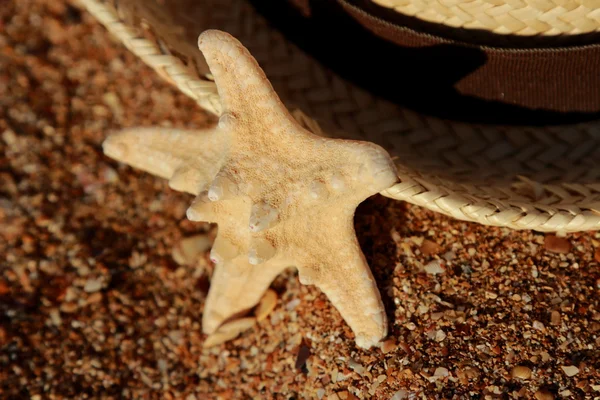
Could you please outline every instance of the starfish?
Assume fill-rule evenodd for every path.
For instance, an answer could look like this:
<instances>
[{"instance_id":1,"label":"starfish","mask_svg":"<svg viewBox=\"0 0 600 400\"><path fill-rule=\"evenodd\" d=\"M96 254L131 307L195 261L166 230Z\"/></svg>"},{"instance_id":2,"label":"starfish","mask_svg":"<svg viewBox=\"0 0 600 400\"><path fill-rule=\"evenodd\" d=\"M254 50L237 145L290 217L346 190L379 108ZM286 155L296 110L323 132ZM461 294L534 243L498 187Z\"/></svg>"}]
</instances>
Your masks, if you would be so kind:
<instances>
[{"instance_id":1,"label":"starfish","mask_svg":"<svg viewBox=\"0 0 600 400\"><path fill-rule=\"evenodd\" d=\"M242 44L227 33L211 30L200 35L198 43L214 78L222 104L223 111L216 126L205 130L182 130L163 128L132 128L111 135L102 146L108 156L169 180L170 188L197 196L187 212L189 220L218 223L218 233L210 254L215 267L202 321L205 333L212 333L222 324L255 306L276 276L288 267L297 267L300 283L315 285L324 292L354 332L358 347L370 348L387 335L387 319L378 289L355 235L353 220L356 207L368 197L392 186L398 180L395 166L386 151L373 143L324 138L304 129L293 117L279 99L259 65Z\"/></svg>"}]
</instances>

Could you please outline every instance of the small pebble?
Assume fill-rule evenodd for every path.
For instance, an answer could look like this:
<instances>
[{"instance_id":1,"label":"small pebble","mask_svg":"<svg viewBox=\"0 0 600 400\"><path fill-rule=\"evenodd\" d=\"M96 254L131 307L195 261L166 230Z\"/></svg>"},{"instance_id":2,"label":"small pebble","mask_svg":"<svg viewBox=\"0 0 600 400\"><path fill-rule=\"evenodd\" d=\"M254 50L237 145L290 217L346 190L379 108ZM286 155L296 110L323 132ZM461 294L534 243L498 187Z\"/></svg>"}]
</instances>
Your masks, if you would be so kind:
<instances>
[{"instance_id":1,"label":"small pebble","mask_svg":"<svg viewBox=\"0 0 600 400\"><path fill-rule=\"evenodd\" d=\"M310 347L308 346L304 340L301 340L298 350L295 363L295 367L297 370L301 370L304 366L311 355Z\"/></svg>"},{"instance_id":2,"label":"small pebble","mask_svg":"<svg viewBox=\"0 0 600 400\"><path fill-rule=\"evenodd\" d=\"M433 275L441 274L445 272L444 268L441 265L441 264L440 260L433 260L424 266L424 269L426 273Z\"/></svg>"},{"instance_id":3,"label":"small pebble","mask_svg":"<svg viewBox=\"0 0 600 400\"><path fill-rule=\"evenodd\" d=\"M551 314L551 324L557 326L555 325L560 325L561 321L561 316L559 312L557 311L552 311Z\"/></svg>"},{"instance_id":4,"label":"small pebble","mask_svg":"<svg viewBox=\"0 0 600 400\"><path fill-rule=\"evenodd\" d=\"M397 348L397 344L395 340L393 339L387 339L389 340L385 340L381 345L381 349L384 354L386 354L396 349Z\"/></svg>"},{"instance_id":5,"label":"small pebble","mask_svg":"<svg viewBox=\"0 0 600 400\"><path fill-rule=\"evenodd\" d=\"M404 400L409 398L410 394L411 393L406 390L403 389L396 391L392 397L391 396L390 400Z\"/></svg>"},{"instance_id":6,"label":"small pebble","mask_svg":"<svg viewBox=\"0 0 600 400\"><path fill-rule=\"evenodd\" d=\"M526 380L531 378L532 370L529 368L525 366L517 366L515 367L514 367L511 374L513 378L517 378L521 379Z\"/></svg>"},{"instance_id":7,"label":"small pebble","mask_svg":"<svg viewBox=\"0 0 600 400\"><path fill-rule=\"evenodd\" d=\"M440 246L436 243L432 241L425 239L421 245L420 248L421 253L425 256L427 256L438 253L440 249Z\"/></svg>"},{"instance_id":8,"label":"small pebble","mask_svg":"<svg viewBox=\"0 0 600 400\"><path fill-rule=\"evenodd\" d=\"M73 313L78 309L77 304L68 302L61 304L60 309L61 312L68 313Z\"/></svg>"},{"instance_id":9,"label":"small pebble","mask_svg":"<svg viewBox=\"0 0 600 400\"><path fill-rule=\"evenodd\" d=\"M536 391L534 395L535 399L538 400L554 400L554 395L551 393L545 390L539 389L541 390Z\"/></svg>"},{"instance_id":10,"label":"small pebble","mask_svg":"<svg viewBox=\"0 0 600 400\"><path fill-rule=\"evenodd\" d=\"M119 98L117 94L113 92L108 92L103 95L103 99L104 103L108 106L116 118L120 119L123 114L123 109Z\"/></svg>"},{"instance_id":11,"label":"small pebble","mask_svg":"<svg viewBox=\"0 0 600 400\"><path fill-rule=\"evenodd\" d=\"M257 321L261 321L265 319L272 311L275 307L277 303L277 295L275 291L271 289L268 289L263 296L260 301L254 312Z\"/></svg>"},{"instance_id":12,"label":"small pebble","mask_svg":"<svg viewBox=\"0 0 600 400\"><path fill-rule=\"evenodd\" d=\"M416 329L416 324L412 323L414 322L409 322L404 325L408 330L412 331Z\"/></svg>"},{"instance_id":13,"label":"small pebble","mask_svg":"<svg viewBox=\"0 0 600 400\"><path fill-rule=\"evenodd\" d=\"M233 339L240 335L243 332L254 326L256 322L255 318L248 317L232 321L223 325L213 333L207 337L202 346L206 348L221 344Z\"/></svg>"},{"instance_id":14,"label":"small pebble","mask_svg":"<svg viewBox=\"0 0 600 400\"><path fill-rule=\"evenodd\" d=\"M420 247L423 243L425 239L422 237L413 236L409 238L413 243Z\"/></svg>"},{"instance_id":15,"label":"small pebble","mask_svg":"<svg viewBox=\"0 0 600 400\"><path fill-rule=\"evenodd\" d=\"M545 327L543 323L539 321L534 321L532 325L534 329L541 331L544 331L545 329Z\"/></svg>"},{"instance_id":16,"label":"small pebble","mask_svg":"<svg viewBox=\"0 0 600 400\"><path fill-rule=\"evenodd\" d=\"M168 333L168 336L171 341L176 345L180 345L182 342L185 335L181 330L173 330Z\"/></svg>"},{"instance_id":17,"label":"small pebble","mask_svg":"<svg viewBox=\"0 0 600 400\"><path fill-rule=\"evenodd\" d=\"M435 335L435 339L437 342L441 342L444 341L447 336L445 332L441 329L437 331Z\"/></svg>"},{"instance_id":18,"label":"small pebble","mask_svg":"<svg viewBox=\"0 0 600 400\"><path fill-rule=\"evenodd\" d=\"M205 253L212 245L212 241L207 234L199 234L201 235L196 235L182 239L172 250L172 256L176 263L180 265L190 265L196 262L201 253Z\"/></svg>"},{"instance_id":19,"label":"small pebble","mask_svg":"<svg viewBox=\"0 0 600 400\"><path fill-rule=\"evenodd\" d=\"M295 309L300 303L301 301L300 299L296 298L287 303L285 308L286 308L287 311L291 311Z\"/></svg>"},{"instance_id":20,"label":"small pebble","mask_svg":"<svg viewBox=\"0 0 600 400\"><path fill-rule=\"evenodd\" d=\"M316 393L319 400L320 400L324 397L325 393L325 390L321 388L320 388L316 390Z\"/></svg>"},{"instance_id":21,"label":"small pebble","mask_svg":"<svg viewBox=\"0 0 600 400\"><path fill-rule=\"evenodd\" d=\"M571 250L571 246L570 241L564 238L549 234L545 238L544 245L545 249L550 252L562 254L568 254Z\"/></svg>"},{"instance_id":22,"label":"small pebble","mask_svg":"<svg viewBox=\"0 0 600 400\"><path fill-rule=\"evenodd\" d=\"M60 315L60 313L58 309L54 308L49 311L49 314L52 324L58 327L62 325L62 319Z\"/></svg>"},{"instance_id":23,"label":"small pebble","mask_svg":"<svg viewBox=\"0 0 600 400\"><path fill-rule=\"evenodd\" d=\"M352 359L350 359L348 365L351 369L357 373L362 376L366 371L366 369L359 363Z\"/></svg>"},{"instance_id":24,"label":"small pebble","mask_svg":"<svg viewBox=\"0 0 600 400\"><path fill-rule=\"evenodd\" d=\"M573 366L561 366L561 368L566 375L570 377L577 375L579 373L579 369L577 367Z\"/></svg>"},{"instance_id":25,"label":"small pebble","mask_svg":"<svg viewBox=\"0 0 600 400\"><path fill-rule=\"evenodd\" d=\"M84 287L84 291L88 293L93 293L98 291L102 289L103 285L103 281L100 279L98 279L91 278L86 281L86 283Z\"/></svg>"}]
</instances>

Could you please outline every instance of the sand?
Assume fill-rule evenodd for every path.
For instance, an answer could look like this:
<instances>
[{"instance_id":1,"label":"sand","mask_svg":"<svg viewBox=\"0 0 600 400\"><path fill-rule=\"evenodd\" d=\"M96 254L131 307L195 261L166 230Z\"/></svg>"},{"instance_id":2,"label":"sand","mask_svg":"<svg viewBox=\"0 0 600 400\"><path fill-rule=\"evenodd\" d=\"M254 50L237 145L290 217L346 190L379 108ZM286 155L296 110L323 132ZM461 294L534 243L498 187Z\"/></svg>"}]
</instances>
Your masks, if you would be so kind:
<instances>
[{"instance_id":1,"label":"sand","mask_svg":"<svg viewBox=\"0 0 600 400\"><path fill-rule=\"evenodd\" d=\"M381 349L362 351L355 346L352 333L323 294L313 287L300 285L293 270L275 280L276 307L249 330L226 344L205 348L200 322L212 270L207 251L217 227L184 219L191 197L171 190L164 181L112 161L102 154L101 143L111 130L140 125L202 127L214 121L121 46L88 14L61 0L9 0L0 9L0 399L142 398L147 399L336 399L481 398L592 399L600 396L600 233L571 234L565 237L487 227L453 220L420 208L376 196L359 206L355 220L358 238L378 282L390 319L390 336ZM182 238L193 237L200 254L181 256Z\"/></svg>"}]
</instances>

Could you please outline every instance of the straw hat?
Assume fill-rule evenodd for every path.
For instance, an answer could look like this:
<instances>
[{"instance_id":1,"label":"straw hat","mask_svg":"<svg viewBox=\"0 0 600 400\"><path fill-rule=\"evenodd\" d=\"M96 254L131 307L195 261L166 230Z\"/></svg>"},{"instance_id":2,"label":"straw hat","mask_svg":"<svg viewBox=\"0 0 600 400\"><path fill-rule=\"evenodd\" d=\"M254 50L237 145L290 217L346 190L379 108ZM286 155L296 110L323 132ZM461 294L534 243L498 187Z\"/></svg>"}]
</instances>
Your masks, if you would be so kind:
<instances>
[{"instance_id":1,"label":"straw hat","mask_svg":"<svg viewBox=\"0 0 600 400\"><path fill-rule=\"evenodd\" d=\"M381 193L386 196L413 203L464 220L511 228L569 232L600 229L600 73L600 41L595 33L600 26L600 1L510 0L501 1L343 0L328 2L290 0L297 8L285 2L234 0L79 0L133 52L209 112L220 114L220 100L208 69L196 44L199 33L210 28L223 30L238 38L257 59L283 101L307 127L328 136L368 140L382 145L395 158L401 182Z\"/></svg>"},{"instance_id":2,"label":"straw hat","mask_svg":"<svg viewBox=\"0 0 600 400\"><path fill-rule=\"evenodd\" d=\"M375 4L402 14L418 18L430 22L458 28L480 29L502 34L529 35L571 35L598 31L600 26L600 1L594 0L543 0L539 1L527 0L506 0L502 1L486 0L453 0L449 1L439 0L368 0Z\"/></svg>"}]
</instances>

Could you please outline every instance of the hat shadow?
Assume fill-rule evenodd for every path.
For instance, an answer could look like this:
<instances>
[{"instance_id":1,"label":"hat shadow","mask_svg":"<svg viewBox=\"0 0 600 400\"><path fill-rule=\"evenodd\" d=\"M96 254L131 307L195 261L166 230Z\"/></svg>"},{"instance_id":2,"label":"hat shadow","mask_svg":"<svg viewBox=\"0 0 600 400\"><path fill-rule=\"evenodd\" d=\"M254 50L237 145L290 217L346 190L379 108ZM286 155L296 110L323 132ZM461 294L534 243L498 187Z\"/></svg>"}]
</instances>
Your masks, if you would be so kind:
<instances>
[{"instance_id":1,"label":"hat shadow","mask_svg":"<svg viewBox=\"0 0 600 400\"><path fill-rule=\"evenodd\" d=\"M446 123L459 133L449 134L448 129L428 129L429 120L422 129L399 130L382 134L371 127L366 126L366 137L384 147L404 165L442 179L459 181L464 177L471 184L484 184L492 179L495 186L512 185L520 175L542 183L577 183L581 184L596 183L600 180L600 113L572 112L568 113L529 108L462 94L456 88L457 83L484 65L489 58L480 47L458 45L451 42L424 47L411 47L401 46L382 39L366 29L347 13L338 2L309 0L311 18L304 18L288 1L272 2L265 0L250 0L254 7L293 43L339 76L403 108L410 114ZM452 167L439 157L453 157ZM506 41L510 41L509 35L499 35ZM486 170L481 169L484 157ZM543 46L548 44L532 43Z\"/></svg>"}]
</instances>

